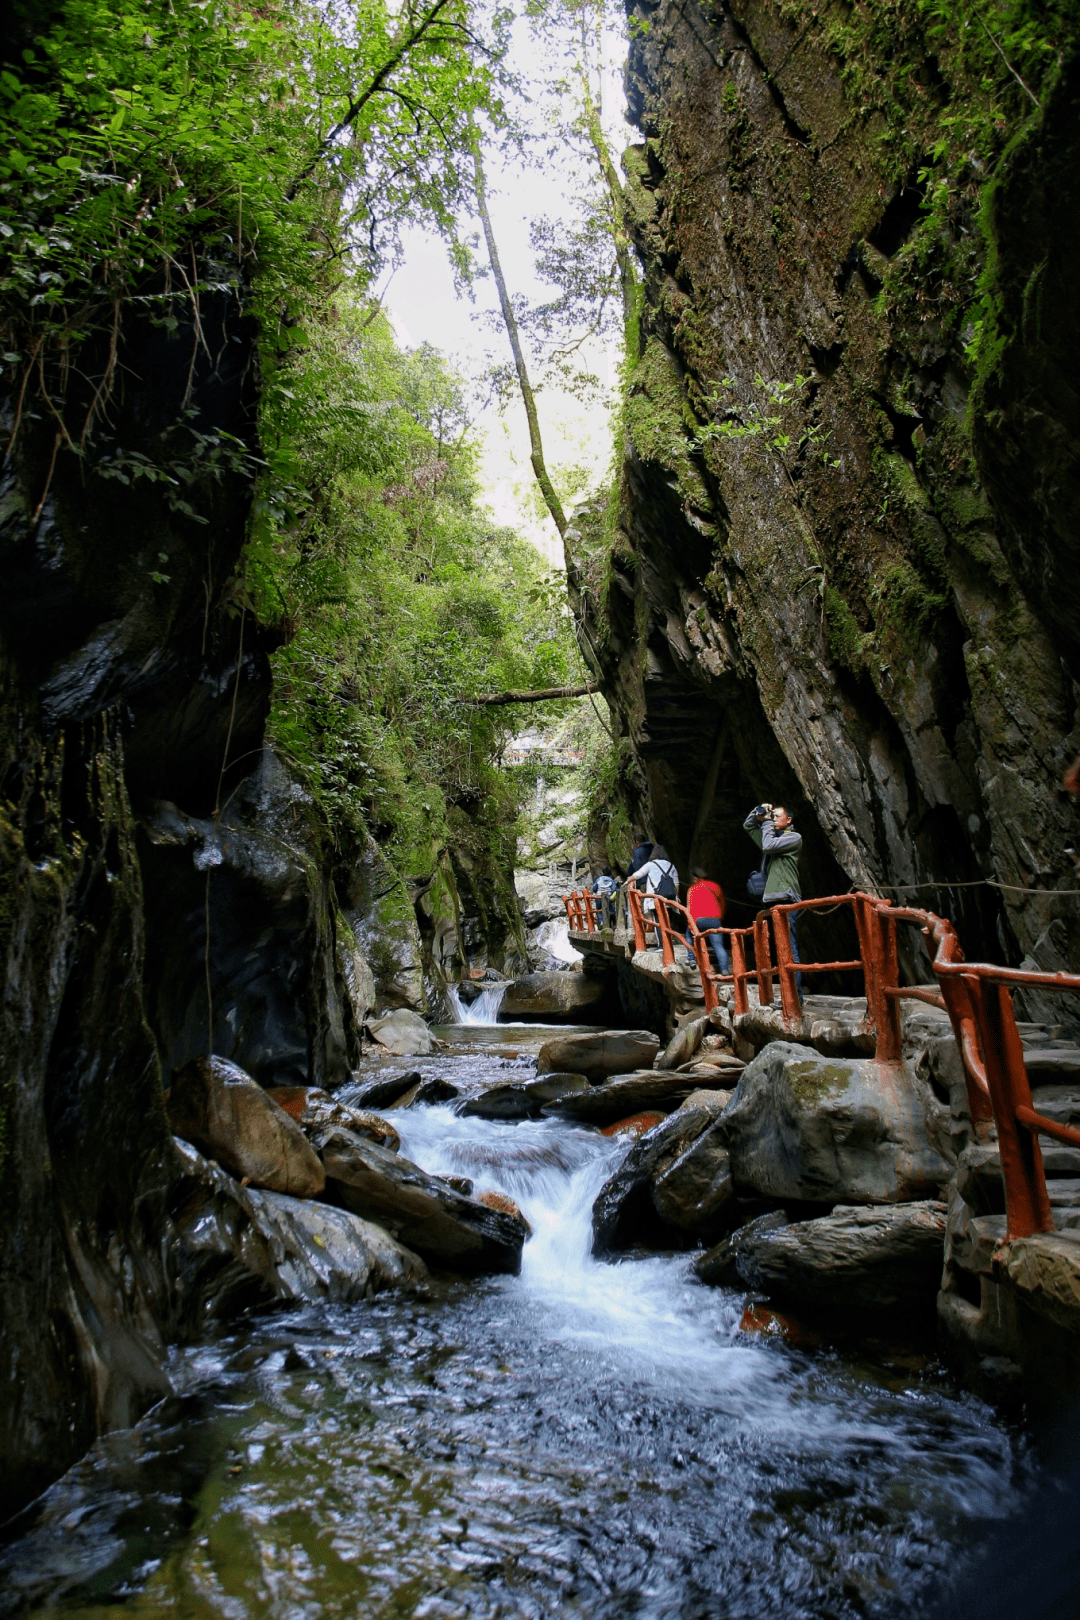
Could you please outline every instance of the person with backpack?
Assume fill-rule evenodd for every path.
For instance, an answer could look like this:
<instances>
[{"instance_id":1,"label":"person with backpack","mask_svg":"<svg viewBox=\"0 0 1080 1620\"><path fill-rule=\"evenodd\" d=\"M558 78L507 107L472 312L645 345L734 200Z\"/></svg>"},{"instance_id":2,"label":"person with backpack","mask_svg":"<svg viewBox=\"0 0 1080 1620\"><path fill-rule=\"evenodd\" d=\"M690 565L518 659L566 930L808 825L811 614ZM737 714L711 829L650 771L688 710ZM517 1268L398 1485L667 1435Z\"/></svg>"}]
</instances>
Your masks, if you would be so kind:
<instances>
[{"instance_id":1,"label":"person with backpack","mask_svg":"<svg viewBox=\"0 0 1080 1620\"><path fill-rule=\"evenodd\" d=\"M598 897L602 926L614 926L614 896L618 887L609 866L605 866L592 885L591 892Z\"/></svg>"},{"instance_id":2,"label":"person with backpack","mask_svg":"<svg viewBox=\"0 0 1080 1620\"><path fill-rule=\"evenodd\" d=\"M635 874L635 880L647 896L658 894L664 899L677 899L679 878L675 867L668 857L666 850L661 844L653 846L651 858L646 866ZM653 900L646 898L641 909L650 920L655 918L656 909Z\"/></svg>"},{"instance_id":3,"label":"person with backpack","mask_svg":"<svg viewBox=\"0 0 1080 1620\"><path fill-rule=\"evenodd\" d=\"M710 879L704 868L697 866L692 869L692 882L687 894L686 908L700 933L720 927L727 906L723 891L718 883ZM717 932L708 934L708 940L720 974L726 976L731 973L730 955L723 935ZM688 948L692 940L689 929L685 937ZM691 963L696 966L696 958L691 954Z\"/></svg>"},{"instance_id":4,"label":"person with backpack","mask_svg":"<svg viewBox=\"0 0 1080 1620\"><path fill-rule=\"evenodd\" d=\"M762 803L753 809L744 822L744 828L762 851L762 866L748 878L747 891L751 898L764 908L797 901L802 898L798 864L802 846L802 837L795 829L793 820L784 807ZM797 964L800 960L797 942L797 913L789 913L787 918L792 957ZM800 997L803 989L802 974L796 974L796 984Z\"/></svg>"}]
</instances>

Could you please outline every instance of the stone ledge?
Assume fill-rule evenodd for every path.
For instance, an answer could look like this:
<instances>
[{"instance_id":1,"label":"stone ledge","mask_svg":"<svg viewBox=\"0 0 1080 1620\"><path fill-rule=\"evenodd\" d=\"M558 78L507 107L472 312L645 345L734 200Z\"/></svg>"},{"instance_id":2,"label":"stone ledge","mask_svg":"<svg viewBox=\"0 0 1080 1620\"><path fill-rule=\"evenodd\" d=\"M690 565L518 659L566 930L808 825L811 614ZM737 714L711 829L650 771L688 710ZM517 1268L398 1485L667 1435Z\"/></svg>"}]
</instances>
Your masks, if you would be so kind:
<instances>
[{"instance_id":1,"label":"stone ledge","mask_svg":"<svg viewBox=\"0 0 1080 1620\"><path fill-rule=\"evenodd\" d=\"M1015 1239L1002 1246L995 1257L995 1275L1032 1309L1072 1334L1080 1337L1080 1232L1068 1231Z\"/></svg>"}]
</instances>

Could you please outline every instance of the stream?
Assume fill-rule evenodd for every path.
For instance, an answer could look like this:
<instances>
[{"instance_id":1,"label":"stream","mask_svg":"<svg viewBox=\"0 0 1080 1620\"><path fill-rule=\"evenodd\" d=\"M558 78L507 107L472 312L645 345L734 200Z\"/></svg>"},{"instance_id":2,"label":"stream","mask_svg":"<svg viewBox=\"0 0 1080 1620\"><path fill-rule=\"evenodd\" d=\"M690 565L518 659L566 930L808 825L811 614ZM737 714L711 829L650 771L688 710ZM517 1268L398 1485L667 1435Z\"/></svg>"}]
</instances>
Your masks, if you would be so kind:
<instances>
[{"instance_id":1,"label":"stream","mask_svg":"<svg viewBox=\"0 0 1080 1620\"><path fill-rule=\"evenodd\" d=\"M132 1430L110 1435L23 1515L0 1553L0 1615L247 1617L666 1617L823 1617L921 1615L1030 1491L1035 1466L1024 1441L979 1400L959 1392L927 1349L876 1343L858 1350L808 1347L739 1332L743 1296L694 1283L684 1254L595 1263L590 1256L590 1205L628 1143L556 1121L509 1124L459 1118L448 1105L393 1112L405 1154L433 1172L463 1175L513 1196L533 1227L519 1278L433 1282L424 1296L383 1295L360 1307L309 1307L248 1319L211 1341L173 1353L174 1394ZM444 1029L451 1052L395 1065L449 1078L467 1094L530 1073L543 1028Z\"/></svg>"}]
</instances>

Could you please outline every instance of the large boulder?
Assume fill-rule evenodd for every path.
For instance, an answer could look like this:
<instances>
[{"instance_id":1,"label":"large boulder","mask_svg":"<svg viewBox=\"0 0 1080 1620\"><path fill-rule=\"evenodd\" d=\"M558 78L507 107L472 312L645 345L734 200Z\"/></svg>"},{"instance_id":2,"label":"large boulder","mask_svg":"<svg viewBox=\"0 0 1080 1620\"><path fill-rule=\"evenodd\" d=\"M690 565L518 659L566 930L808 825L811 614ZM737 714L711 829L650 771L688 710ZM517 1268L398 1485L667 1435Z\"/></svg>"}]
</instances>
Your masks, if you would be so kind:
<instances>
[{"instance_id":1,"label":"large boulder","mask_svg":"<svg viewBox=\"0 0 1080 1620\"><path fill-rule=\"evenodd\" d=\"M374 1040L392 1055L400 1056L428 1055L434 1050L435 1042L423 1018L408 1008L400 1008L369 1022L367 1027Z\"/></svg>"},{"instance_id":2,"label":"large boulder","mask_svg":"<svg viewBox=\"0 0 1080 1620\"><path fill-rule=\"evenodd\" d=\"M826 1203L899 1203L933 1196L950 1178L954 1167L942 1154L948 1143L947 1117L928 1086L906 1065L886 1065L871 1059L824 1058L812 1048L777 1041L764 1049L743 1072L723 1125L737 1190L776 1199Z\"/></svg>"},{"instance_id":3,"label":"large boulder","mask_svg":"<svg viewBox=\"0 0 1080 1620\"><path fill-rule=\"evenodd\" d=\"M933 1309L940 1281L946 1225L946 1205L928 1200L889 1206L837 1206L829 1215L788 1225L766 1217L752 1223L730 1239L728 1258L742 1285L803 1308L864 1312ZM715 1275L720 1271L718 1256L699 1261L698 1274Z\"/></svg>"},{"instance_id":4,"label":"large boulder","mask_svg":"<svg viewBox=\"0 0 1080 1620\"><path fill-rule=\"evenodd\" d=\"M328 1195L355 1213L377 1222L429 1261L451 1270L470 1273L517 1273L527 1231L523 1222L463 1195L409 1161L339 1127L330 1127L314 1136L325 1166Z\"/></svg>"},{"instance_id":5,"label":"large boulder","mask_svg":"<svg viewBox=\"0 0 1080 1620\"><path fill-rule=\"evenodd\" d=\"M542 1045L537 1058L537 1074L543 1074L563 1070L584 1074L597 1080L651 1066L659 1048L659 1039L648 1030L628 1031L598 1031L556 1036Z\"/></svg>"},{"instance_id":6,"label":"large boulder","mask_svg":"<svg viewBox=\"0 0 1080 1620\"><path fill-rule=\"evenodd\" d=\"M313 1087L279 1087L268 1090L269 1097L310 1135L313 1130L330 1125L339 1125L397 1152L401 1141L394 1127L379 1115L366 1110L351 1108L332 1097L324 1089Z\"/></svg>"},{"instance_id":7,"label":"large boulder","mask_svg":"<svg viewBox=\"0 0 1080 1620\"><path fill-rule=\"evenodd\" d=\"M325 1179L321 1162L300 1127L258 1084L234 1064L217 1057L192 1059L176 1076L167 1097L169 1119L175 1133L218 1162L225 1170L258 1186L304 1199L322 1193Z\"/></svg>"},{"instance_id":8,"label":"large boulder","mask_svg":"<svg viewBox=\"0 0 1080 1620\"><path fill-rule=\"evenodd\" d=\"M382 1080L375 1080L364 1085L356 1092L351 1094L351 1105L365 1110L390 1107L423 1082L419 1071L410 1071Z\"/></svg>"},{"instance_id":9,"label":"large boulder","mask_svg":"<svg viewBox=\"0 0 1080 1620\"><path fill-rule=\"evenodd\" d=\"M566 1018L582 1013L603 999L607 987L604 980L581 972L534 972L514 980L507 985L500 1007L500 1014L510 1017L552 1016Z\"/></svg>"},{"instance_id":10,"label":"large boulder","mask_svg":"<svg viewBox=\"0 0 1080 1620\"><path fill-rule=\"evenodd\" d=\"M621 1076L598 1086L590 1086L579 1092L563 1095L541 1109L543 1116L555 1115L585 1123L604 1125L645 1110L671 1111L679 1106L698 1086L698 1079L690 1076L647 1070L640 1073Z\"/></svg>"},{"instance_id":11,"label":"large boulder","mask_svg":"<svg viewBox=\"0 0 1080 1620\"><path fill-rule=\"evenodd\" d=\"M716 1121L715 1112L708 1104L680 1110L634 1142L625 1159L603 1187L593 1205L593 1254L600 1259L638 1243L661 1248L686 1242L686 1232L661 1218L652 1197L654 1184Z\"/></svg>"},{"instance_id":12,"label":"large boulder","mask_svg":"<svg viewBox=\"0 0 1080 1620\"><path fill-rule=\"evenodd\" d=\"M277 1301L354 1303L383 1288L413 1286L426 1279L424 1263L380 1227L340 1209L243 1186L185 1142L177 1140L178 1173L173 1182L162 1252L176 1320L190 1337L201 1332L210 1319L222 1319Z\"/></svg>"},{"instance_id":13,"label":"large boulder","mask_svg":"<svg viewBox=\"0 0 1080 1620\"><path fill-rule=\"evenodd\" d=\"M468 1100L460 1109L461 1115L500 1120L516 1120L539 1117L545 1104L589 1089L589 1081L582 1075L558 1074L539 1078L523 1084L510 1084L492 1087L479 1095Z\"/></svg>"},{"instance_id":14,"label":"large boulder","mask_svg":"<svg viewBox=\"0 0 1080 1620\"><path fill-rule=\"evenodd\" d=\"M729 1155L721 1140L718 1124L714 1123L675 1160L652 1177L652 1200L658 1215L669 1225L701 1241L712 1242L733 1223L734 1189Z\"/></svg>"}]
</instances>

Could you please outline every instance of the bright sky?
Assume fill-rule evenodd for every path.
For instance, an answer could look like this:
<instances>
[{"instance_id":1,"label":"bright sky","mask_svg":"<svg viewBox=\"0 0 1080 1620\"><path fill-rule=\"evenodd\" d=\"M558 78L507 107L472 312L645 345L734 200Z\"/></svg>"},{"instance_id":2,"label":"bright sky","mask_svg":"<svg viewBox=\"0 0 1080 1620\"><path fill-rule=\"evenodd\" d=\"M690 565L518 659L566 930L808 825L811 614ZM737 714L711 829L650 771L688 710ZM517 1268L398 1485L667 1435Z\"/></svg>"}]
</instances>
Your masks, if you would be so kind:
<instances>
[{"instance_id":1,"label":"bright sky","mask_svg":"<svg viewBox=\"0 0 1080 1620\"><path fill-rule=\"evenodd\" d=\"M480 374L492 358L508 363L510 355L504 329L480 320L483 311L498 311L497 293L490 275L474 287L475 303L456 295L448 257L440 239L417 227L405 238L405 261L392 278L384 299L400 341L411 347L426 342L446 352L467 377ZM486 499L495 519L531 541L553 565L563 566L561 541L549 514L537 511L525 416L517 393L501 411L495 403L487 407L477 423L482 441L481 475ZM529 221L545 214L555 219L567 213L571 204L567 175L509 164L494 148L484 152L489 209L510 293L547 301L555 290L535 277L529 238ZM597 403L585 406L564 391L540 390L537 397L546 461L557 477L559 466L588 466L597 484L608 473L611 453L609 412ZM621 62L614 55L604 85L606 121L615 155L620 154L630 135L622 119ZM526 27L517 28L514 66L528 79L540 78L551 64L541 60ZM588 364L609 391L614 388L620 358L616 345L596 345L588 352Z\"/></svg>"}]
</instances>

